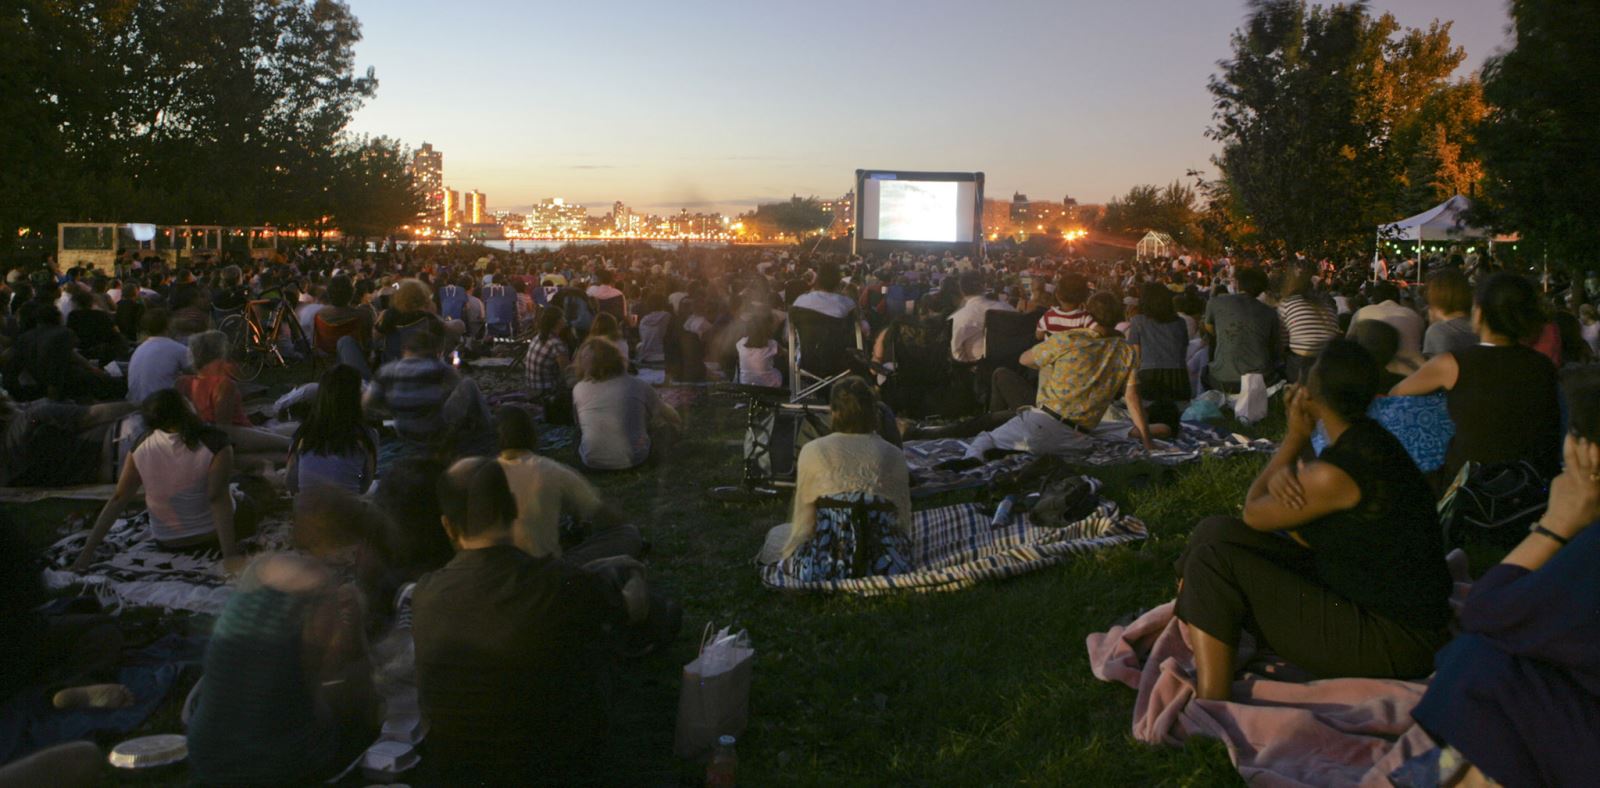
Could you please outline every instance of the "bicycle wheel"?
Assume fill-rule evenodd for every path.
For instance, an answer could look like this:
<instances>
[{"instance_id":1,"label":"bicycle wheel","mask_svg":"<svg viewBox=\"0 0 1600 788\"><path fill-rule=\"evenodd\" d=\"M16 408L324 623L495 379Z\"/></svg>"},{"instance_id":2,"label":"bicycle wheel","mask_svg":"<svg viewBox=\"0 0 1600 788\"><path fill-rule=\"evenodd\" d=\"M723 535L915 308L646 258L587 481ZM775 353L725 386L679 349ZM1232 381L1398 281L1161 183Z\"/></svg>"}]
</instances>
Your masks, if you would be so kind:
<instances>
[{"instance_id":1,"label":"bicycle wheel","mask_svg":"<svg viewBox=\"0 0 1600 788\"><path fill-rule=\"evenodd\" d=\"M254 345L252 328L243 315L233 315L226 318L218 325L218 329L228 337L229 357L234 363L238 372L238 378L242 380L254 380L261 372L265 363L264 354Z\"/></svg>"}]
</instances>

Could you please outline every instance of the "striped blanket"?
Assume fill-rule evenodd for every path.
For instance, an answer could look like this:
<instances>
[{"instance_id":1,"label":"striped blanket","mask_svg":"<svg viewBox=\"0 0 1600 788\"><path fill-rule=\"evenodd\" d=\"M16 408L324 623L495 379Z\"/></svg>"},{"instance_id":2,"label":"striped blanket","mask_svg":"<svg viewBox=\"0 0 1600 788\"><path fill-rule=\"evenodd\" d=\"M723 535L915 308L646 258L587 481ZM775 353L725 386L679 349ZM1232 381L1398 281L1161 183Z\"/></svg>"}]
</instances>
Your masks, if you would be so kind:
<instances>
[{"instance_id":1,"label":"striped blanket","mask_svg":"<svg viewBox=\"0 0 1600 788\"><path fill-rule=\"evenodd\" d=\"M759 567L761 579L766 587L783 590L818 592L839 592L870 596L902 591L926 592L963 590L985 580L998 580L1050 567L1084 554L1145 539L1148 533L1143 523L1135 518L1121 515L1115 502L1102 501L1092 515L1064 528L1037 528L1023 514L1009 518L998 528L992 528L993 514L980 504L960 504L914 513L909 556L913 571L904 574L876 576L819 582L802 582L780 572L778 564Z\"/></svg>"},{"instance_id":2,"label":"striped blanket","mask_svg":"<svg viewBox=\"0 0 1600 788\"><path fill-rule=\"evenodd\" d=\"M46 585L53 590L79 586L95 594L104 606L120 610L123 606L158 608L212 615L219 614L232 592L232 584L219 566L220 554L215 551L200 555L165 552L150 535L148 512L117 520L107 534L88 573L79 575L67 569L80 553L89 533L85 530L64 537L44 551L48 567L44 573ZM291 536L289 522L268 520L260 523L256 534L240 543L250 553L288 549Z\"/></svg>"}]
</instances>

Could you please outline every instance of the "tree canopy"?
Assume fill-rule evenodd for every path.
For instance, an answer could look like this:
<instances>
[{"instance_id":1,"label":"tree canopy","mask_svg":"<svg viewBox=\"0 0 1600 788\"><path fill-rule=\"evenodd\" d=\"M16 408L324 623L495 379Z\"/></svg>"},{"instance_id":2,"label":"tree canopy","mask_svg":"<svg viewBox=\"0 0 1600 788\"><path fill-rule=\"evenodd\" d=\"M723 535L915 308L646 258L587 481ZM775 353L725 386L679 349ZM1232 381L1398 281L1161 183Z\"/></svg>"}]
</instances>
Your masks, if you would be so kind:
<instances>
[{"instance_id":1,"label":"tree canopy","mask_svg":"<svg viewBox=\"0 0 1600 788\"><path fill-rule=\"evenodd\" d=\"M772 237L787 235L798 238L808 233L827 229L832 223L833 215L823 207L817 197L802 198L794 195L789 201L757 205L755 210L740 217L746 226L760 235Z\"/></svg>"},{"instance_id":2,"label":"tree canopy","mask_svg":"<svg viewBox=\"0 0 1600 788\"><path fill-rule=\"evenodd\" d=\"M1254 229L1259 240L1283 249L1320 252L1355 251L1368 243L1375 225L1420 211L1458 191L1471 192L1482 172L1469 155L1472 129L1485 112L1478 84L1451 79L1466 54L1450 40L1450 23L1435 22L1425 29L1404 28L1390 15L1372 16L1364 2L1311 7L1303 0L1253 0L1249 20L1232 38L1233 55L1208 82L1215 101L1214 124L1207 133L1224 147L1214 160L1226 183L1227 203L1242 214L1234 219Z\"/></svg>"},{"instance_id":3,"label":"tree canopy","mask_svg":"<svg viewBox=\"0 0 1600 788\"><path fill-rule=\"evenodd\" d=\"M375 141L349 138L344 130L356 109L377 90L373 71L357 72L353 53L361 28L345 4L336 0L17 0L0 10L0 32L9 44L0 50L0 68L8 85L0 97L0 215L0 244L16 238L17 227L49 228L59 220L102 220L311 226L340 213L368 211L367 219L417 213L415 196L380 188L405 169L394 142L382 142L383 155L374 157ZM351 203L374 199L377 193L406 204L375 211ZM370 192L351 179L366 176L379 188Z\"/></svg>"},{"instance_id":4,"label":"tree canopy","mask_svg":"<svg viewBox=\"0 0 1600 788\"><path fill-rule=\"evenodd\" d=\"M1196 194L1193 187L1175 181L1167 186L1143 185L1133 186L1125 196L1113 199L1107 203L1101 225L1108 231L1124 235L1141 235L1152 230L1166 233L1182 246L1194 246L1199 240L1198 213L1196 207Z\"/></svg>"},{"instance_id":5,"label":"tree canopy","mask_svg":"<svg viewBox=\"0 0 1600 788\"><path fill-rule=\"evenodd\" d=\"M1596 267L1591 245L1600 234L1600 201L1592 192L1600 180L1600 93L1595 90L1596 74L1600 74L1600 5L1564 0L1515 0L1510 4L1515 40L1513 48L1489 60L1484 70L1484 94L1492 109L1479 131L1476 151L1482 155L1488 176L1484 185L1488 212L1494 225L1521 232L1526 240L1548 249L1554 260L1584 267Z\"/></svg>"}]
</instances>

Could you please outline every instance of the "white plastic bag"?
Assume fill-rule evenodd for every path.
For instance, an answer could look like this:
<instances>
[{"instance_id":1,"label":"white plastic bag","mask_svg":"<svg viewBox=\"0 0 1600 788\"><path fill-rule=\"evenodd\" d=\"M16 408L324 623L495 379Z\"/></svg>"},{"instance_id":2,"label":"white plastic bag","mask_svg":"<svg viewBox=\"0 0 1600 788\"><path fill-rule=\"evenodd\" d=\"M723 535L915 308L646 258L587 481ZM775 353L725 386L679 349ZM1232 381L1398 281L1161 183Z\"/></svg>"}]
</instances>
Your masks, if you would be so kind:
<instances>
[{"instance_id":1,"label":"white plastic bag","mask_svg":"<svg viewBox=\"0 0 1600 788\"><path fill-rule=\"evenodd\" d=\"M748 721L748 701L754 654L747 632L742 630L735 634L725 627L703 642L699 656L686 665L683 671L674 751L682 758L694 759L708 752L722 735L742 735Z\"/></svg>"},{"instance_id":2,"label":"white plastic bag","mask_svg":"<svg viewBox=\"0 0 1600 788\"><path fill-rule=\"evenodd\" d=\"M1252 424L1263 419L1267 415L1269 397L1263 375L1259 373L1247 373L1240 380L1241 393L1234 401L1234 411L1237 418L1245 424Z\"/></svg>"}]
</instances>

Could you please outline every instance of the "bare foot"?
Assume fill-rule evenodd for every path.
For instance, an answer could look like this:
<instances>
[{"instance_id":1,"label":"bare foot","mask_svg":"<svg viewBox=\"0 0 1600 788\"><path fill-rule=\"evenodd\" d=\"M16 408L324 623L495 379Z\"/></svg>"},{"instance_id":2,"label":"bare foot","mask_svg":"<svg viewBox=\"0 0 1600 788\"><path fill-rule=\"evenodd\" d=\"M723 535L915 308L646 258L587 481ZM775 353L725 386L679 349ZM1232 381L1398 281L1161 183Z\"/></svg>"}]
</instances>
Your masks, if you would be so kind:
<instances>
[{"instance_id":1,"label":"bare foot","mask_svg":"<svg viewBox=\"0 0 1600 788\"><path fill-rule=\"evenodd\" d=\"M56 709L119 709L132 705L135 700L133 693L125 686L120 684L100 684L68 688L60 691L53 697L53 704Z\"/></svg>"}]
</instances>

